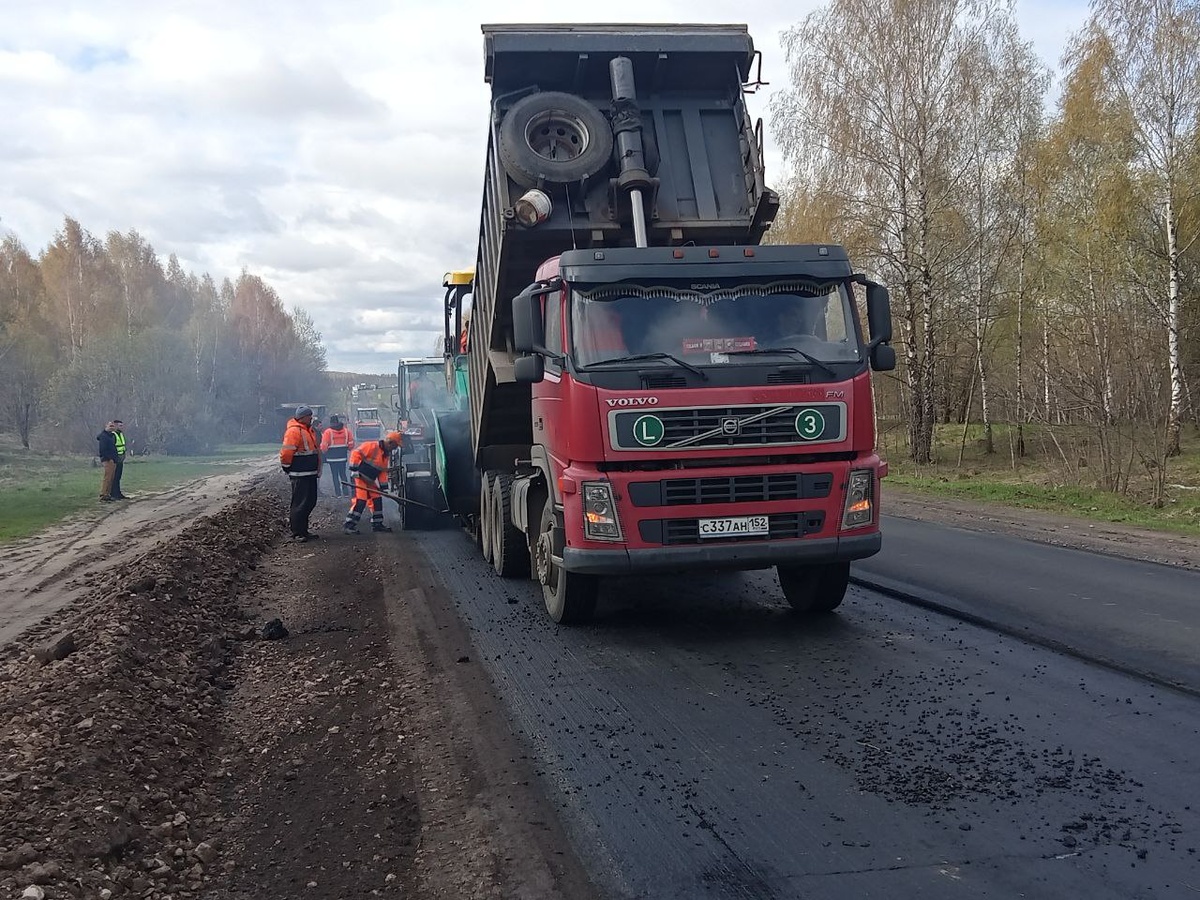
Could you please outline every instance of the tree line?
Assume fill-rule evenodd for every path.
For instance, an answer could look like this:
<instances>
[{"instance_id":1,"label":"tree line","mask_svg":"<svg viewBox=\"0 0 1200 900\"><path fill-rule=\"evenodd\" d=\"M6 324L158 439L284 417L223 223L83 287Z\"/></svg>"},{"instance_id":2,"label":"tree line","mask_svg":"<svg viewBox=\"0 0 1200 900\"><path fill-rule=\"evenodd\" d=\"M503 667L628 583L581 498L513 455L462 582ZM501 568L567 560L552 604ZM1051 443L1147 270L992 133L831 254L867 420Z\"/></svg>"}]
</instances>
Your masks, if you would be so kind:
<instances>
[{"instance_id":1,"label":"tree line","mask_svg":"<svg viewBox=\"0 0 1200 900\"><path fill-rule=\"evenodd\" d=\"M1051 75L1019 32L1011 5L997 0L833 0L784 34L791 86L772 100L772 119L791 171L774 239L842 242L861 266L889 285L897 327L898 379L877 379L879 416L904 427L912 461L933 461L935 424L982 422L987 452L994 452L993 425L1010 424L1014 459L1024 455L1026 428L1036 422L1066 466L1099 463L1099 483L1123 491L1134 471L1165 473L1168 459L1179 453L1182 428L1200 417L1200 26L1197 0L1093 0L1085 27L1072 36L1062 62L1062 90L1054 110L1046 111Z\"/></svg>"},{"instance_id":2,"label":"tree line","mask_svg":"<svg viewBox=\"0 0 1200 900\"><path fill-rule=\"evenodd\" d=\"M277 292L261 278L244 271L234 279L186 273L173 253L164 264L145 238L135 231L111 232L101 241L68 217L49 245L35 257L12 233L0 240L0 414L27 449L36 428L40 446L76 451L95 450L95 435L110 418L122 418L135 450L191 454L203 452L218 442L278 438L281 424L276 409L282 402L324 397L327 392L325 349L310 317L300 309L286 310Z\"/></svg>"}]
</instances>

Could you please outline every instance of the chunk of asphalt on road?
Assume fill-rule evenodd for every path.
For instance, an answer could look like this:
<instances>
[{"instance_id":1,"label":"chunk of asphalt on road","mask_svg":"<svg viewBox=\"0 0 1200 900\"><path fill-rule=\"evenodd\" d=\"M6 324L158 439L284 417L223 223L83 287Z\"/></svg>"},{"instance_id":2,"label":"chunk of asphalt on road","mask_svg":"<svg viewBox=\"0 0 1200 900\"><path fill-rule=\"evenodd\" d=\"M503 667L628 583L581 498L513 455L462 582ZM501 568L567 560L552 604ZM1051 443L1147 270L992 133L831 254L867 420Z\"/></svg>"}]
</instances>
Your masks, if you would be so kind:
<instances>
[{"instance_id":1,"label":"chunk of asphalt on road","mask_svg":"<svg viewBox=\"0 0 1200 900\"><path fill-rule=\"evenodd\" d=\"M283 639L289 636L289 632L282 621L278 618L270 620L263 628L262 633L263 638L267 640L274 640Z\"/></svg>"}]
</instances>

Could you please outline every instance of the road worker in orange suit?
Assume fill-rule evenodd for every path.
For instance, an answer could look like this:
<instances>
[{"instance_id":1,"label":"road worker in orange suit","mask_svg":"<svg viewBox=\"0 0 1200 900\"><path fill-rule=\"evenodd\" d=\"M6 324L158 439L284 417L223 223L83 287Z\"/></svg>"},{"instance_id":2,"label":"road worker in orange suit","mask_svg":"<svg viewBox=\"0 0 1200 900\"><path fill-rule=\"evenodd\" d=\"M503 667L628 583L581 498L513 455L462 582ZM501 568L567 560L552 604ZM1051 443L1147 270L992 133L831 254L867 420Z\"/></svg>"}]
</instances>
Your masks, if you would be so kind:
<instances>
[{"instance_id":1,"label":"road worker in orange suit","mask_svg":"<svg viewBox=\"0 0 1200 900\"><path fill-rule=\"evenodd\" d=\"M386 525L383 518L383 498L380 491L386 490L390 455L402 445L402 434L394 431L389 433L381 440L365 442L350 452L350 470L355 488L355 496L343 526L344 534L358 534L357 526L367 506L371 506L371 524L373 532L389 532L393 529Z\"/></svg>"},{"instance_id":2,"label":"road worker in orange suit","mask_svg":"<svg viewBox=\"0 0 1200 900\"><path fill-rule=\"evenodd\" d=\"M292 494L289 515L289 526L294 541L303 543L318 537L309 532L309 517L317 502L318 484L321 468L318 437L312 427L313 411L309 406L299 406L295 415L287 424L280 453L281 467L291 480Z\"/></svg>"},{"instance_id":3,"label":"road worker in orange suit","mask_svg":"<svg viewBox=\"0 0 1200 900\"><path fill-rule=\"evenodd\" d=\"M471 310L469 309L463 313L462 320L462 328L459 339L459 354L466 354L469 349L469 336L471 317Z\"/></svg>"},{"instance_id":4,"label":"road worker in orange suit","mask_svg":"<svg viewBox=\"0 0 1200 900\"><path fill-rule=\"evenodd\" d=\"M330 426L323 431L320 446L322 457L329 467L335 496L339 497L350 494L350 488L345 484L348 480L347 469L349 454L354 448L355 442L351 431L337 414L330 417Z\"/></svg>"}]
</instances>

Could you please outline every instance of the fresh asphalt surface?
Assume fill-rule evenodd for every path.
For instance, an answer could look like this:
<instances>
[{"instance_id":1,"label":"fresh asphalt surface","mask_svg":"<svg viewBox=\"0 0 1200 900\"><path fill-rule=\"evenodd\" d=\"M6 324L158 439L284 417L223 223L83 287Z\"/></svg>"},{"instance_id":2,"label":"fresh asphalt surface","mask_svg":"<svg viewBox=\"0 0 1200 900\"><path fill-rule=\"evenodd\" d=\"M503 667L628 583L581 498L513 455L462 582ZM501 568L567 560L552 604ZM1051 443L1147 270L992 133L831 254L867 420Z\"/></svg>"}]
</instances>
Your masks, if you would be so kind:
<instances>
[{"instance_id":1,"label":"fresh asphalt surface","mask_svg":"<svg viewBox=\"0 0 1200 900\"><path fill-rule=\"evenodd\" d=\"M1155 563L1134 561L1027 541L1001 534L950 528L927 522L885 516L883 552L854 566L853 572L858 584L906 594L1039 641L1048 641L1093 660L1101 661L1200 693L1200 573Z\"/></svg>"},{"instance_id":2,"label":"fresh asphalt surface","mask_svg":"<svg viewBox=\"0 0 1200 900\"><path fill-rule=\"evenodd\" d=\"M885 551L859 573L967 606L984 622L1001 614L1031 630L1039 644L855 586L836 615L810 619L789 612L771 572L622 579L604 589L594 625L560 630L545 617L536 584L498 578L457 530L414 534L472 632L478 661L487 667L563 813L569 840L603 889L619 898L1089 898L1193 897L1200 893L1200 698L1046 647L1060 644L1086 656L1094 651L1129 670L1155 663L1158 678L1195 678L1195 625L1200 576L1016 541L901 520L886 522Z\"/></svg>"}]
</instances>

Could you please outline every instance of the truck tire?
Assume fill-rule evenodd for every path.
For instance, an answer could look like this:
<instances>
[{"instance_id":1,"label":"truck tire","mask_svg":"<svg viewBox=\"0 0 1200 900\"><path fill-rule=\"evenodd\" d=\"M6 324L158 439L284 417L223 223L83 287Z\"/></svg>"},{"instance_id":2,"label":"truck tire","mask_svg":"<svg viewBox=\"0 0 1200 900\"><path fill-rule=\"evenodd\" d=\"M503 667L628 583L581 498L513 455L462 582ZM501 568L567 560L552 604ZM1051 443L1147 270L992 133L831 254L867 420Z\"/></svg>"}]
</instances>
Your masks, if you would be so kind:
<instances>
[{"instance_id":1,"label":"truck tire","mask_svg":"<svg viewBox=\"0 0 1200 900\"><path fill-rule=\"evenodd\" d=\"M485 470L482 474L482 488L480 496L479 535L479 541L482 554L486 562L492 563L494 559L494 539L493 535L494 525L494 518L492 510L492 494L491 485L493 473Z\"/></svg>"},{"instance_id":2,"label":"truck tire","mask_svg":"<svg viewBox=\"0 0 1200 900\"><path fill-rule=\"evenodd\" d=\"M507 174L522 187L534 188L542 181L558 184L577 182L595 175L609 164L614 144L611 126L605 115L589 101L575 95L562 92L540 92L522 98L509 109L500 125L498 142L499 158Z\"/></svg>"},{"instance_id":3,"label":"truck tire","mask_svg":"<svg viewBox=\"0 0 1200 900\"><path fill-rule=\"evenodd\" d=\"M850 565L848 561L806 566L777 566L777 575L784 595L793 609L802 613L825 613L833 611L841 604L849 583Z\"/></svg>"},{"instance_id":4,"label":"truck tire","mask_svg":"<svg viewBox=\"0 0 1200 900\"><path fill-rule=\"evenodd\" d=\"M493 551L492 556L493 567L500 576L506 578L527 577L530 570L530 561L527 544L523 534L512 522L511 509L511 493L512 475L504 473L494 476L491 485L490 511L493 517L492 534Z\"/></svg>"},{"instance_id":5,"label":"truck tire","mask_svg":"<svg viewBox=\"0 0 1200 900\"><path fill-rule=\"evenodd\" d=\"M533 561L537 580L541 582L545 608L551 619L561 625L580 625L591 619L595 609L598 591L598 581L595 576L566 572L553 560L551 532L555 523L553 504L548 498L542 508Z\"/></svg>"}]
</instances>

